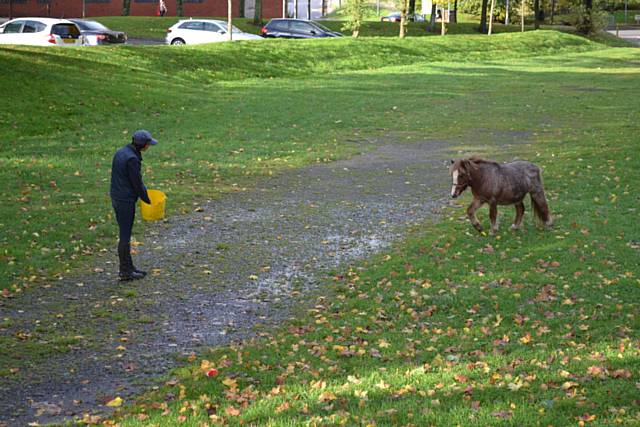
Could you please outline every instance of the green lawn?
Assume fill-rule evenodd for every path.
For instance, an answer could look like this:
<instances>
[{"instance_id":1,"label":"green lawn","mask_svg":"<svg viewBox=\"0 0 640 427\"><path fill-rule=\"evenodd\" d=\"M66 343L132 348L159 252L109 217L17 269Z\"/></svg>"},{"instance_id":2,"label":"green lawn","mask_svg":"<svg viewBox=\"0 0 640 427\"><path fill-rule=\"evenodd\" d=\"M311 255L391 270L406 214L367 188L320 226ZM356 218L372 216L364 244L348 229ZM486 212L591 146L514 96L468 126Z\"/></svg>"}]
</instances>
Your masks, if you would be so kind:
<instances>
[{"instance_id":1,"label":"green lawn","mask_svg":"<svg viewBox=\"0 0 640 427\"><path fill-rule=\"evenodd\" d=\"M528 213L524 231L508 231L512 208L501 208L502 229L496 237L479 236L463 216L469 195L444 210L442 220L415 230L408 239L378 257L337 272L327 288L293 321L272 333L263 332L257 340L208 352L177 372L167 386L138 400L120 425L202 425L206 422L235 425L503 425L629 425L639 424L640 320L640 215L635 187L640 177L637 112L640 105L640 72L637 49L602 49L553 56L408 65L332 75L315 88L314 97L321 99L337 89L358 93L350 101L363 108L359 100L384 83L388 92L407 94L390 100L382 94L375 94L378 103L401 111L390 128L420 138L446 138L456 150L481 153L497 159L528 158L542 166L556 226L548 231L535 228ZM360 129L388 126L383 111L369 105L366 117L351 118L350 126ZM261 90L303 83L305 79L260 82ZM485 147L494 138L513 143L510 149L491 150ZM534 144L518 144L519 134L528 134ZM207 377L213 367L219 375ZM487 224L486 207L481 218Z\"/></svg>"},{"instance_id":2,"label":"green lawn","mask_svg":"<svg viewBox=\"0 0 640 427\"><path fill-rule=\"evenodd\" d=\"M307 92L316 89L318 82L303 76L382 68L386 66L449 61L463 62L605 49L604 45L554 32L540 32L489 37L475 36L399 40L386 38L296 41L276 40L179 48L164 46L122 46L93 49L46 49L34 47L0 47L1 72L0 89L5 93L21 93L0 100L0 133L2 141L0 156L0 241L3 245L0 267L1 287L16 292L29 285L63 275L87 255L112 249L115 229L108 197L110 161L114 150L127 142L135 128L149 128L161 142L145 163L145 177L150 187L160 188L169 194L169 215L189 211L196 193L207 198L264 174L347 154L342 141L351 137L352 128L395 127L395 119L383 113L391 98L372 108L377 113L363 116L360 110L349 107L354 101L351 92L331 94L318 105L344 105L342 109L319 110L307 102ZM285 81L263 87L264 78L296 77ZM265 103L272 99L286 99L290 102L275 102L265 111ZM326 126L340 119L345 124Z\"/></svg>"},{"instance_id":3,"label":"green lawn","mask_svg":"<svg viewBox=\"0 0 640 427\"><path fill-rule=\"evenodd\" d=\"M145 158L145 181L169 194L169 215L192 211L196 193L208 198L237 186L251 185L257 176L349 155L344 140L392 134L449 141L453 150L479 153L502 160L518 156L541 164L556 225L550 232L535 229L528 214L524 231L507 231L512 209L501 207L502 231L495 237L478 236L462 216L469 194L443 212L442 220L414 231L407 240L380 256L342 270L298 319L251 342L202 354L162 390L142 398L120 425L198 426L210 421L271 425L637 425L640 419L637 402L640 365L639 320L639 212L635 187L640 177L637 112L640 106L640 68L637 48L616 48L563 33L542 31L499 35L419 38L240 43L181 48L133 46L97 49L0 48L3 99L0 103L0 235L3 285L12 293L88 262L96 251L114 251L115 229L107 194L111 155L137 127L149 128L161 141ZM509 149L491 151L488 147L495 140L512 144ZM211 365L219 370L219 376L205 377Z\"/></svg>"},{"instance_id":4,"label":"green lawn","mask_svg":"<svg viewBox=\"0 0 640 427\"><path fill-rule=\"evenodd\" d=\"M102 23L112 29L126 32L130 38L141 38L163 40L166 34L166 30L180 19L186 19L175 17L130 17L110 16L92 18ZM399 31L399 23L381 22L377 19L363 21L360 34L363 37L390 37L397 36ZM459 23L447 25L448 34L478 34L479 20L470 15L462 15ZM440 34L439 25L436 32L427 32L427 22L409 22L407 26L408 36L412 37L419 36L431 36ZM235 26L246 32L259 34L261 26L253 24L252 19L237 18L233 21ZM343 19L318 21L333 30L343 32L347 37L351 34L347 31L342 30ZM520 24L507 26L500 24L494 24L493 33L512 32L520 31ZM219 19L226 21L225 17L217 17L208 19Z\"/></svg>"}]
</instances>

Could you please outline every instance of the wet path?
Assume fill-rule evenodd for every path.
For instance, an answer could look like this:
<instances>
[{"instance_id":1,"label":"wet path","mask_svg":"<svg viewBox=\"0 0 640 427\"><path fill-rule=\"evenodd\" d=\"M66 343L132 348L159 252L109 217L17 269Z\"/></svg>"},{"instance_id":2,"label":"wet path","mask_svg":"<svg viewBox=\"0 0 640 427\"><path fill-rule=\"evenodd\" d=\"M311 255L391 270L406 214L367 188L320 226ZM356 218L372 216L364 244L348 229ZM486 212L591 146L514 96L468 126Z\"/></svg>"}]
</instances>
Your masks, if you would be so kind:
<instances>
[{"instance_id":1,"label":"wet path","mask_svg":"<svg viewBox=\"0 0 640 427\"><path fill-rule=\"evenodd\" d=\"M135 233L142 241L133 260L151 272L147 279L123 286L115 280L117 272L112 253L97 259L93 274L67 279L31 293L29 302L19 298L0 306L1 316L13 319L13 324L5 333L25 333L30 340L46 340L48 336L66 336L68 352L52 354L45 365L21 370L0 385L0 425L23 425L35 421L44 423L80 415L90 409L94 411L116 395L126 398L148 386L180 358L203 346L216 346L249 336L266 325L276 324L289 316L291 304L321 283L326 274L382 249L402 236L407 227L432 216L448 194L449 180L444 162L448 155L446 143L429 141L403 144L383 142L363 143L364 153L350 159L292 171L260 183L255 190L228 195L198 209L195 213L148 227L145 237Z\"/></svg>"}]
</instances>

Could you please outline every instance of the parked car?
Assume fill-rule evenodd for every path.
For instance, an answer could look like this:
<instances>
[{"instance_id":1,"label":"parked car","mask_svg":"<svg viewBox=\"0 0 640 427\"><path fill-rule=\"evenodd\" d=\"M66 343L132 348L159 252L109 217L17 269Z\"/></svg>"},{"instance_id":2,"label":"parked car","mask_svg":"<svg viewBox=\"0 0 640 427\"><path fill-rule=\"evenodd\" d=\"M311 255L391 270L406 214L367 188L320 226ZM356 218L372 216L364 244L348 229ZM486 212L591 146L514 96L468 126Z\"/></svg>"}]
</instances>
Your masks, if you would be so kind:
<instances>
[{"instance_id":1,"label":"parked car","mask_svg":"<svg viewBox=\"0 0 640 427\"><path fill-rule=\"evenodd\" d=\"M393 12L386 16L381 17L381 22L401 22L401 12ZM425 15L421 14L407 14L406 21L424 22L426 19Z\"/></svg>"},{"instance_id":2,"label":"parked car","mask_svg":"<svg viewBox=\"0 0 640 427\"><path fill-rule=\"evenodd\" d=\"M0 33L0 44L32 45L47 46L55 45L60 46L79 46L84 44L84 39L78 26L69 20L49 18L32 18L31 17L14 19L9 21L4 24Z\"/></svg>"},{"instance_id":3,"label":"parked car","mask_svg":"<svg viewBox=\"0 0 640 427\"><path fill-rule=\"evenodd\" d=\"M341 33L329 29L316 22L307 20L297 19L286 19L271 19L261 30L262 37L273 38L313 38L336 37L342 37Z\"/></svg>"},{"instance_id":4,"label":"parked car","mask_svg":"<svg viewBox=\"0 0 640 427\"><path fill-rule=\"evenodd\" d=\"M227 22L218 20L198 19L190 19L188 20L181 20L167 30L166 43L172 45L197 44L228 41L227 26ZM232 40L258 40L263 39L259 36L254 34L246 33L233 26L232 29Z\"/></svg>"},{"instance_id":5,"label":"parked car","mask_svg":"<svg viewBox=\"0 0 640 427\"><path fill-rule=\"evenodd\" d=\"M127 35L123 32L115 31L111 30L99 22L90 20L69 19L78 26L82 34L85 38L85 44L90 45L117 44L125 43L127 40Z\"/></svg>"}]
</instances>

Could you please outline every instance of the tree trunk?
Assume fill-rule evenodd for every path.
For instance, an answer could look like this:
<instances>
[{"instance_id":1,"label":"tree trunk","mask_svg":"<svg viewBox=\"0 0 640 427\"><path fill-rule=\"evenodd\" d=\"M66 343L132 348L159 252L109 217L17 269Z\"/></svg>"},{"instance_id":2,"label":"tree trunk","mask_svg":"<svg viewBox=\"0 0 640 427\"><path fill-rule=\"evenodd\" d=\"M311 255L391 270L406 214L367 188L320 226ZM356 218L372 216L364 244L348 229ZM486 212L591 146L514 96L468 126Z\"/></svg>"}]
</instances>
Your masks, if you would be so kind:
<instances>
[{"instance_id":1,"label":"tree trunk","mask_svg":"<svg viewBox=\"0 0 640 427\"><path fill-rule=\"evenodd\" d=\"M491 0L490 14L489 18L489 22L488 35L491 35L492 33L492 29L493 19L495 4L495 0Z\"/></svg>"},{"instance_id":2,"label":"tree trunk","mask_svg":"<svg viewBox=\"0 0 640 427\"><path fill-rule=\"evenodd\" d=\"M430 31L435 32L436 18L437 9L437 5L434 3L432 3L432 5L430 19L429 25Z\"/></svg>"},{"instance_id":3,"label":"tree trunk","mask_svg":"<svg viewBox=\"0 0 640 427\"><path fill-rule=\"evenodd\" d=\"M232 30L233 26L232 17L232 0L228 0L227 2L228 6L228 15L227 30L228 40L232 42Z\"/></svg>"},{"instance_id":4,"label":"tree trunk","mask_svg":"<svg viewBox=\"0 0 640 427\"><path fill-rule=\"evenodd\" d=\"M506 0L505 15L505 25L509 25L509 7L510 3L509 0Z\"/></svg>"},{"instance_id":5,"label":"tree trunk","mask_svg":"<svg viewBox=\"0 0 640 427\"><path fill-rule=\"evenodd\" d=\"M416 0L409 0L409 3L408 12L410 15L415 13L415 10Z\"/></svg>"},{"instance_id":6,"label":"tree trunk","mask_svg":"<svg viewBox=\"0 0 640 427\"><path fill-rule=\"evenodd\" d=\"M245 0L239 0L239 17L244 18L245 16Z\"/></svg>"},{"instance_id":7,"label":"tree trunk","mask_svg":"<svg viewBox=\"0 0 640 427\"><path fill-rule=\"evenodd\" d=\"M521 32L524 32L524 21L525 23L524 14L524 10L525 1L523 0L521 0Z\"/></svg>"},{"instance_id":8,"label":"tree trunk","mask_svg":"<svg viewBox=\"0 0 640 427\"><path fill-rule=\"evenodd\" d=\"M298 17L298 0L294 0L294 11L293 18L297 19Z\"/></svg>"},{"instance_id":9,"label":"tree trunk","mask_svg":"<svg viewBox=\"0 0 640 427\"><path fill-rule=\"evenodd\" d=\"M552 0L551 5L551 12L550 23L552 24L554 23L555 7L556 0Z\"/></svg>"},{"instance_id":10,"label":"tree trunk","mask_svg":"<svg viewBox=\"0 0 640 427\"><path fill-rule=\"evenodd\" d=\"M311 0L308 0L308 5L307 12L308 10L308 15L307 19L310 20L311 20L311 13L312 9L311 4Z\"/></svg>"},{"instance_id":11,"label":"tree trunk","mask_svg":"<svg viewBox=\"0 0 640 427\"><path fill-rule=\"evenodd\" d=\"M257 25L261 24L262 22L262 0L255 0L254 9L253 23Z\"/></svg>"},{"instance_id":12,"label":"tree trunk","mask_svg":"<svg viewBox=\"0 0 640 427\"><path fill-rule=\"evenodd\" d=\"M13 19L13 0L9 0L9 20Z\"/></svg>"},{"instance_id":13,"label":"tree trunk","mask_svg":"<svg viewBox=\"0 0 640 427\"><path fill-rule=\"evenodd\" d=\"M458 0L455 0L454 3L454 18L452 21L450 16L449 23L457 23L457 15L458 17L457 10Z\"/></svg>"},{"instance_id":14,"label":"tree trunk","mask_svg":"<svg viewBox=\"0 0 640 427\"><path fill-rule=\"evenodd\" d=\"M482 0L481 16L480 27L480 32L482 33L486 33L487 31L487 12L488 0Z\"/></svg>"},{"instance_id":15,"label":"tree trunk","mask_svg":"<svg viewBox=\"0 0 640 427\"><path fill-rule=\"evenodd\" d=\"M540 7L539 9L540 3L539 5L539 0L534 0L534 27L536 30L539 29L540 25L539 18L539 13Z\"/></svg>"},{"instance_id":16,"label":"tree trunk","mask_svg":"<svg viewBox=\"0 0 640 427\"><path fill-rule=\"evenodd\" d=\"M403 39L406 35L406 22L407 8L408 0L402 0L401 11L401 20L400 25L399 38Z\"/></svg>"}]
</instances>

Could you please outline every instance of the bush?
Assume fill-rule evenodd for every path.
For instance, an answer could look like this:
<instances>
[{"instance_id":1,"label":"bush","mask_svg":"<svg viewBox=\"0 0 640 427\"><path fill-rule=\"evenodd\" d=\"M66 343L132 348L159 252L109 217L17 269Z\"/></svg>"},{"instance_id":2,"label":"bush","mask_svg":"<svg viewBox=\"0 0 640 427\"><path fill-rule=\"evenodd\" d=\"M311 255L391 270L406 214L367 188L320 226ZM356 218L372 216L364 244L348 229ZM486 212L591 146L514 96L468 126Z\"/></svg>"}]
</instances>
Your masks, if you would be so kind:
<instances>
[{"instance_id":1,"label":"bush","mask_svg":"<svg viewBox=\"0 0 640 427\"><path fill-rule=\"evenodd\" d=\"M573 7L570 16L570 22L577 30L579 32L586 35L593 35L603 30L608 25L608 14L605 12L596 8L588 9L583 5L578 5Z\"/></svg>"}]
</instances>

